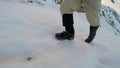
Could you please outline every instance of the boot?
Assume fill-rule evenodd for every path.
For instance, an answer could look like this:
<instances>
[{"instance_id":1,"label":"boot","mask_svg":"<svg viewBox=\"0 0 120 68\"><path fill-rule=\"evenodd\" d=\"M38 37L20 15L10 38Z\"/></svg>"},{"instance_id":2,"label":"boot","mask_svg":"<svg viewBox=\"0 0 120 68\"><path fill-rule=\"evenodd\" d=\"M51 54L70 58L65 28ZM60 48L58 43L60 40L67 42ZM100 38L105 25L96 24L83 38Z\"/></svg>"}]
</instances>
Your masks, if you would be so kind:
<instances>
[{"instance_id":1,"label":"boot","mask_svg":"<svg viewBox=\"0 0 120 68\"><path fill-rule=\"evenodd\" d=\"M95 37L95 35L91 36L93 35L89 36L87 37L89 38L85 39L86 44L87 43L91 43Z\"/></svg>"},{"instance_id":2,"label":"boot","mask_svg":"<svg viewBox=\"0 0 120 68\"><path fill-rule=\"evenodd\" d=\"M74 28L73 23L74 25L73 18L73 14L64 14L62 17L63 23L64 28L65 26L65 31L58 33L55 34L56 39L60 40L64 40L68 39L69 40L73 40L74 38L74 31L75 33Z\"/></svg>"},{"instance_id":3,"label":"boot","mask_svg":"<svg viewBox=\"0 0 120 68\"><path fill-rule=\"evenodd\" d=\"M74 38L74 34L69 33L69 32L64 31L60 33L56 33L55 36L57 40L73 40Z\"/></svg>"},{"instance_id":4,"label":"boot","mask_svg":"<svg viewBox=\"0 0 120 68\"><path fill-rule=\"evenodd\" d=\"M96 33L97 30L99 26L90 26L90 32L88 38L86 39L85 40L86 43L91 43L95 37Z\"/></svg>"}]
</instances>

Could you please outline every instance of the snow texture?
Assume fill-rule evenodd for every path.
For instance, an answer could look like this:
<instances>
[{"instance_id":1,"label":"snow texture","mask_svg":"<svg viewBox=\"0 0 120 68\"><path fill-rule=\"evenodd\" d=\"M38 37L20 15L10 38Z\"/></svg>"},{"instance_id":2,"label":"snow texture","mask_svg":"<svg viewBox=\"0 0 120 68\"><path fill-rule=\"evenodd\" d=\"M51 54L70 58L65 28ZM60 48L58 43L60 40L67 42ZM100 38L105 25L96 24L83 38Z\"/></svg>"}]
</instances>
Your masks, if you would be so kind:
<instances>
[{"instance_id":1,"label":"snow texture","mask_svg":"<svg viewBox=\"0 0 120 68\"><path fill-rule=\"evenodd\" d=\"M92 43L88 44L84 42L84 39L87 38L89 31L89 26L88 22L84 13L79 13L75 12L74 14L74 18L75 24L74 24L76 32L75 37L76 38L72 41L67 40L63 41L56 40L54 37L54 34L63 30L60 12L59 11L59 5L55 5L51 0L47 1L48 5L37 5L29 3L10 2L8 1L0 0L0 68L120 68L120 41L120 37L119 35L115 35L112 27L107 23L106 22L104 16L101 21L101 26L98 31L96 37Z\"/></svg>"}]
</instances>

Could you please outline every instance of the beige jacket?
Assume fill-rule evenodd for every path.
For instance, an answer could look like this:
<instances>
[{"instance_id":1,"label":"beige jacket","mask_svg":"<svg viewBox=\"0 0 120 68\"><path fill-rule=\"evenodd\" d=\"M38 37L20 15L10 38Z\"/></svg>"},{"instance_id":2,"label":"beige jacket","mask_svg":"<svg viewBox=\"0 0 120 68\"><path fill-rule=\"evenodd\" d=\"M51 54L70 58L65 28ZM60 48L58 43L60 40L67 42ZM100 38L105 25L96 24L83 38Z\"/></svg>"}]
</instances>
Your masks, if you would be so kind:
<instances>
[{"instance_id":1,"label":"beige jacket","mask_svg":"<svg viewBox=\"0 0 120 68\"><path fill-rule=\"evenodd\" d=\"M90 25L95 26L101 25L100 24L100 14L101 4L101 0L59 0L61 4L60 8L61 12L62 15L66 14L70 14L74 12L75 11L81 12L85 12L86 14L87 20L89 21Z\"/></svg>"}]
</instances>

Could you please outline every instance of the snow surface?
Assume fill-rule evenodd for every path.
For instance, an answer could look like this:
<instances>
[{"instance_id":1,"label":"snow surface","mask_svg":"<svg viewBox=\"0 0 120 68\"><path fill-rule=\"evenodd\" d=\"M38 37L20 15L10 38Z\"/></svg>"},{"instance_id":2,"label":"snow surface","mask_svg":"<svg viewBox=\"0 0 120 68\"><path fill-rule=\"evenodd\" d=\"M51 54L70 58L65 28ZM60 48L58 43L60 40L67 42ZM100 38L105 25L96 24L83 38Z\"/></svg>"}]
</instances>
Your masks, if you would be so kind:
<instances>
[{"instance_id":1,"label":"snow surface","mask_svg":"<svg viewBox=\"0 0 120 68\"><path fill-rule=\"evenodd\" d=\"M120 0L115 0L115 3L112 3L111 0L102 0L102 2L103 4L111 7L115 10L120 14Z\"/></svg>"},{"instance_id":2,"label":"snow surface","mask_svg":"<svg viewBox=\"0 0 120 68\"><path fill-rule=\"evenodd\" d=\"M98 31L96 37L92 43L88 44L84 42L84 39L88 36L89 30L89 25L86 19L86 17L84 13L76 13L75 11L74 16L75 24L74 24L76 32L75 39L72 41L64 40L66 41L61 41L54 39L54 34L63 30L60 12L59 11L59 6L55 7L56 6L44 6L36 5L21 3L16 3L4 1L1 0L0 3L0 68L120 68L120 36L116 36L110 29L112 28L106 23L105 24L103 19L101 25L101 26Z\"/></svg>"}]
</instances>

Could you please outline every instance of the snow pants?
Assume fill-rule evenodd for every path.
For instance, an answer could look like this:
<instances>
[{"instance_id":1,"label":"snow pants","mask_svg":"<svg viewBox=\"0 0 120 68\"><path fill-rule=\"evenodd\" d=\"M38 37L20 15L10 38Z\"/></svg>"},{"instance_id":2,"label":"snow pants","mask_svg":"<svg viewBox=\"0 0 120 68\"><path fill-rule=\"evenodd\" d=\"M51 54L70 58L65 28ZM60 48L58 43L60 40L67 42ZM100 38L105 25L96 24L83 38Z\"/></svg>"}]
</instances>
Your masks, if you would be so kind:
<instances>
[{"instance_id":1,"label":"snow pants","mask_svg":"<svg viewBox=\"0 0 120 68\"><path fill-rule=\"evenodd\" d=\"M101 4L101 0L63 0L62 4L61 2L60 10L62 15L67 14L73 14L74 11L83 12L87 13L86 14L87 19L90 25L93 26L99 26L100 24L100 16ZM70 24L74 24L72 23L67 23Z\"/></svg>"}]
</instances>

